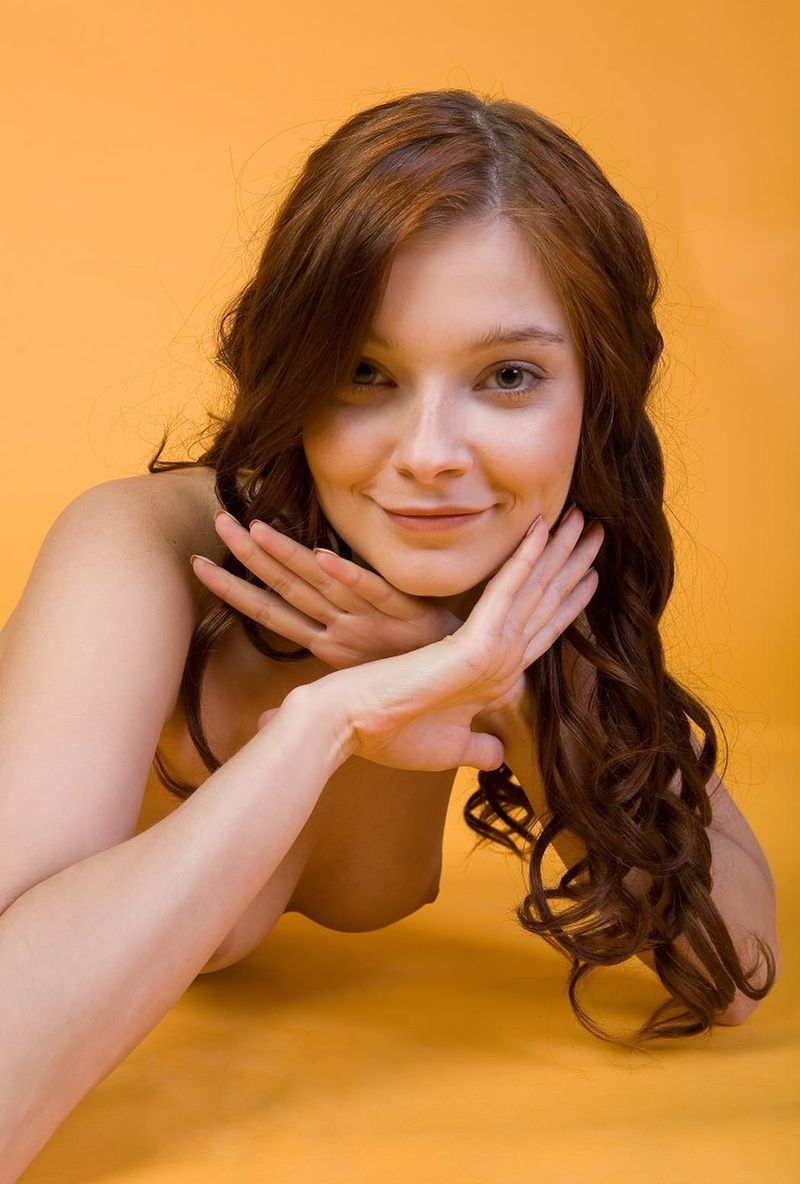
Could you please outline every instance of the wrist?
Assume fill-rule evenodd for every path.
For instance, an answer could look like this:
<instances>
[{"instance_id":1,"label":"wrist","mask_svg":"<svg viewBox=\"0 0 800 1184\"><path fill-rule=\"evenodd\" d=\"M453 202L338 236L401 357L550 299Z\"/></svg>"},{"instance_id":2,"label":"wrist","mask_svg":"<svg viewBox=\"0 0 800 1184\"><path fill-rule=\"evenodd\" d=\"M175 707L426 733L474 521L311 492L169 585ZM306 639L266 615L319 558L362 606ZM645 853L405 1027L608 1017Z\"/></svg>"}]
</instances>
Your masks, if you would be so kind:
<instances>
[{"instance_id":1,"label":"wrist","mask_svg":"<svg viewBox=\"0 0 800 1184\"><path fill-rule=\"evenodd\" d=\"M309 729L309 739L325 748L331 774L352 755L355 749L353 729L346 712L342 710L341 696L334 695L328 687L322 686L333 676L327 676L317 682L301 685L291 690L284 700L279 711L279 715Z\"/></svg>"},{"instance_id":2,"label":"wrist","mask_svg":"<svg viewBox=\"0 0 800 1184\"><path fill-rule=\"evenodd\" d=\"M532 705L527 681L523 676L511 701L502 707L491 711L485 710L473 717L472 731L484 731L497 736L508 744L515 738L529 735L533 725Z\"/></svg>"}]
</instances>

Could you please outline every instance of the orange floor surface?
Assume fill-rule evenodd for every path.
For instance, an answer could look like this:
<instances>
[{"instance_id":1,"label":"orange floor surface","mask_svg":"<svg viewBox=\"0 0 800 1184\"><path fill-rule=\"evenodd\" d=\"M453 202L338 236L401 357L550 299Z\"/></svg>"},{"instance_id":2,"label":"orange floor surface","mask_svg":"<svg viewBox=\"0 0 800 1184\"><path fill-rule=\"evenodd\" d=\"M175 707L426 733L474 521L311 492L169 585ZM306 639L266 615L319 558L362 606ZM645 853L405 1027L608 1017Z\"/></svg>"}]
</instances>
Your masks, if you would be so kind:
<instances>
[{"instance_id":1,"label":"orange floor surface","mask_svg":"<svg viewBox=\"0 0 800 1184\"><path fill-rule=\"evenodd\" d=\"M783 969L777 986L746 1023L685 1040L651 1042L647 1058L596 1040L575 1021L565 992L566 964L548 945L520 930L511 911L522 895L522 865L498 848L470 853L472 837L460 815L475 773L461 770L449 811L441 894L436 902L388 929L361 934L331 932L296 914L285 915L260 948L238 965L197 979L147 1039L74 1111L20 1179L26 1184L203 1184L306 1184L392 1184L646 1181L650 1184L800 1181L800 1051L797 950L797 787L800 734L769 739L769 785L735 796L767 853L778 887ZM601 1023L631 1033L666 994L651 972L636 960L601 972L583 999Z\"/></svg>"}]
</instances>

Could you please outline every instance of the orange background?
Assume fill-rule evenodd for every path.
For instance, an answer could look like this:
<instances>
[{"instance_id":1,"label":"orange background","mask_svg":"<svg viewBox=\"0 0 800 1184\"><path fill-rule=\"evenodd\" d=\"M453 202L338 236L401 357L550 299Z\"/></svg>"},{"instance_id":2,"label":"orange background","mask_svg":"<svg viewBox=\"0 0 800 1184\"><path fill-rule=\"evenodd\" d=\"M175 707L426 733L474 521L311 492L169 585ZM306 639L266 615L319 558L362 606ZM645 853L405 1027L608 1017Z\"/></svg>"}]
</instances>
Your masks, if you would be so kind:
<instances>
[{"instance_id":1,"label":"orange background","mask_svg":"<svg viewBox=\"0 0 800 1184\"><path fill-rule=\"evenodd\" d=\"M129 1184L210 1180L503 1181L525 1169L550 1180L789 1180L797 1177L797 967L798 592L798 169L798 21L794 4L691 0L657 6L622 0L602 4L407 0L401 7L345 0L276 6L249 1L15 1L4 8L4 229L2 454L3 548L0 624L11 614L48 526L68 501L92 484L142 471L167 419L180 418L171 459L221 389L210 359L213 318L256 262L259 228L311 149L355 111L411 90L456 86L501 94L539 109L581 141L645 220L666 283L660 318L669 364L653 409L669 463L669 497L680 572L663 630L671 669L720 714L732 745L726 784L761 841L777 880L784 969L777 988L744 1026L664 1048L652 1064L596 1041L571 1018L560 957L519 930L509 912L522 894L521 871L498 849L466 858L472 838L459 817L472 780L462 772L448 819L443 891L435 905L385 931L351 936L321 929L300 915L285 916L265 947L231 970L198 980L145 1042L78 1107L23 1178L33 1184L124 1177ZM593 996L600 1020L631 1030L663 996L639 964L606 970Z\"/></svg>"}]
</instances>

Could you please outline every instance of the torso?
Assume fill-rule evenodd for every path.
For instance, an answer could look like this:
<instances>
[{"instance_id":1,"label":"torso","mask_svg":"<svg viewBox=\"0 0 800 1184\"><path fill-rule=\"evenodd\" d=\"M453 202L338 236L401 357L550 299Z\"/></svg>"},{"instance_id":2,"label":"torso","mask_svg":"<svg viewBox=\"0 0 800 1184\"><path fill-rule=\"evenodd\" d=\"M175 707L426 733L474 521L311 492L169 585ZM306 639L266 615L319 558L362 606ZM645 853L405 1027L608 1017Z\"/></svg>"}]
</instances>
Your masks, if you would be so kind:
<instances>
[{"instance_id":1,"label":"torso","mask_svg":"<svg viewBox=\"0 0 800 1184\"><path fill-rule=\"evenodd\" d=\"M283 912L296 911L327 927L351 932L380 928L408 915L435 898L441 869L444 822L456 771L424 773L391 769L354 757L345 762L327 783L311 816L276 872L227 937L225 947L242 955L263 938ZM324 676L331 668L313 657L300 662L281 663L256 652L237 621L216 644L206 666L202 688L202 720L211 747L220 760L226 761L255 734L258 717L268 708L278 707L291 689ZM199 467L133 479L166 483L190 500L198 517L197 543L192 548L220 562L225 549L214 533L216 553L211 549L208 525L217 506L213 469ZM160 735L159 752L172 775L197 786L210 775L191 742L181 704L178 700ZM163 786L153 768L146 786L136 833L157 822L182 803ZM190 573L201 610L211 596ZM296 648L292 642L267 633L270 644L279 649Z\"/></svg>"}]
</instances>

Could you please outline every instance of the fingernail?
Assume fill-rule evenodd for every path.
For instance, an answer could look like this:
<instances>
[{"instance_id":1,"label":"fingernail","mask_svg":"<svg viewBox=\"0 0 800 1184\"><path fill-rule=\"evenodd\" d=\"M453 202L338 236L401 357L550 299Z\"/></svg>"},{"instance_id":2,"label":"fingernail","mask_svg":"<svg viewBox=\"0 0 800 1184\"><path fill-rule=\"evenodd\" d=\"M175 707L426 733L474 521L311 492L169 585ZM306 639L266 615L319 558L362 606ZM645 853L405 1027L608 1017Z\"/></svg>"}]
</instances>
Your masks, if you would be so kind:
<instances>
[{"instance_id":1,"label":"fingernail","mask_svg":"<svg viewBox=\"0 0 800 1184\"><path fill-rule=\"evenodd\" d=\"M192 554L190 557L190 564L196 559L198 559L215 567L219 566L213 561L202 555L196 554Z\"/></svg>"},{"instance_id":2,"label":"fingernail","mask_svg":"<svg viewBox=\"0 0 800 1184\"><path fill-rule=\"evenodd\" d=\"M539 515L535 521L531 525L526 532L526 537L532 534L538 524L542 520L542 515Z\"/></svg>"},{"instance_id":3,"label":"fingernail","mask_svg":"<svg viewBox=\"0 0 800 1184\"><path fill-rule=\"evenodd\" d=\"M223 509L220 509L215 512L214 517L214 522L221 516L223 516L231 521L236 522L236 520L233 516Z\"/></svg>"},{"instance_id":4,"label":"fingernail","mask_svg":"<svg viewBox=\"0 0 800 1184\"><path fill-rule=\"evenodd\" d=\"M322 547L313 547L313 553L316 554L320 552L329 553L327 554L335 555L335 552L329 549Z\"/></svg>"}]
</instances>

